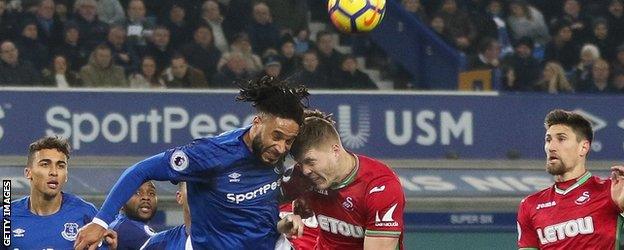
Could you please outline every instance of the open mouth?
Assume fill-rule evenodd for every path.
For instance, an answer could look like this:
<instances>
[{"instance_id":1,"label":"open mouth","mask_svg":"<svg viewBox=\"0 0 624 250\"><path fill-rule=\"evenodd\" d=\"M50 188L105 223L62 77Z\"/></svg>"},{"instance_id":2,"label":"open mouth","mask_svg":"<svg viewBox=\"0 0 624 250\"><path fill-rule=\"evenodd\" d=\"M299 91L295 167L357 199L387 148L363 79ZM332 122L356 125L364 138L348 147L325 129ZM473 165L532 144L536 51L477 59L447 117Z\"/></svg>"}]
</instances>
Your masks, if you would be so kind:
<instances>
[{"instance_id":1,"label":"open mouth","mask_svg":"<svg viewBox=\"0 0 624 250\"><path fill-rule=\"evenodd\" d=\"M150 213L152 210L151 205L147 204L143 204L139 206L139 211L145 213Z\"/></svg>"},{"instance_id":2,"label":"open mouth","mask_svg":"<svg viewBox=\"0 0 624 250\"><path fill-rule=\"evenodd\" d=\"M57 181L49 181L46 183L49 188L53 189L57 189L59 185L59 182Z\"/></svg>"}]
</instances>

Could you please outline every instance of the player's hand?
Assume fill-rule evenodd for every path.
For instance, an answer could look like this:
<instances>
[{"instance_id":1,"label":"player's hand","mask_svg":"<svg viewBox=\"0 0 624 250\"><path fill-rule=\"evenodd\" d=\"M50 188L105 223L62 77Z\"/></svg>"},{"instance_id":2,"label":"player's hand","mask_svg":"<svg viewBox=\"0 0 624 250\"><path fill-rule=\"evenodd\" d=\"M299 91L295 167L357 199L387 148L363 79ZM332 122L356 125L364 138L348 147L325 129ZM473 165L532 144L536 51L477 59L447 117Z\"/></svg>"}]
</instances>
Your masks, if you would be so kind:
<instances>
[{"instance_id":1,"label":"player's hand","mask_svg":"<svg viewBox=\"0 0 624 250\"><path fill-rule=\"evenodd\" d=\"M74 250L83 250L86 248L93 250L97 249L98 245L107 233L107 230L101 226L92 222L86 225L79 230L74 245Z\"/></svg>"},{"instance_id":2,"label":"player's hand","mask_svg":"<svg viewBox=\"0 0 624 250\"><path fill-rule=\"evenodd\" d=\"M314 214L312 210L308 205L305 199L299 198L292 201L293 214L301 216L301 218L308 218L314 215Z\"/></svg>"},{"instance_id":3,"label":"player's hand","mask_svg":"<svg viewBox=\"0 0 624 250\"><path fill-rule=\"evenodd\" d=\"M280 221L282 224L282 228L281 232L285 234L289 237L296 238L300 237L303 235L304 225L302 220L300 216L298 215L293 214L289 214Z\"/></svg>"},{"instance_id":4,"label":"player's hand","mask_svg":"<svg viewBox=\"0 0 624 250\"><path fill-rule=\"evenodd\" d=\"M613 200L620 208L620 209L624 211L624 165L619 165L611 167L611 196Z\"/></svg>"},{"instance_id":5,"label":"player's hand","mask_svg":"<svg viewBox=\"0 0 624 250\"><path fill-rule=\"evenodd\" d=\"M110 250L116 250L118 245L118 240L117 233L113 230L108 229L106 233L104 239Z\"/></svg>"}]
</instances>

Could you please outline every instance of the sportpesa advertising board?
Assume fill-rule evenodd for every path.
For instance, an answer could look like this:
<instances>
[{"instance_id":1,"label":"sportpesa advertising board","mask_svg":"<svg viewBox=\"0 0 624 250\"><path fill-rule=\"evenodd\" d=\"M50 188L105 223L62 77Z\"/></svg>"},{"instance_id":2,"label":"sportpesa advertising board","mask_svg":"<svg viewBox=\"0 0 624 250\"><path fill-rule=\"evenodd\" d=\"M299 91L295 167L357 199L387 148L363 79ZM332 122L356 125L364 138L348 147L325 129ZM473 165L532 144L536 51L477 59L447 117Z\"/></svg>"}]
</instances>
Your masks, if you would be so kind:
<instances>
[{"instance_id":1,"label":"sportpesa advertising board","mask_svg":"<svg viewBox=\"0 0 624 250\"><path fill-rule=\"evenodd\" d=\"M520 94L516 95L444 93L415 93L343 92L313 92L309 100L309 106L334 114L337 128L346 147L354 151L376 157L401 159L458 157L464 159L503 159L510 157L529 159L543 158L544 118L547 112L555 108L575 110L587 117L593 124L595 135L590 159L620 159L624 152L624 96ZM82 90L63 91L49 90L1 89L0 94L0 155L24 155L30 141L47 134L58 134L69 138L77 155L138 156L152 155L168 148L188 143L194 138L214 136L230 129L250 124L254 112L249 104L234 102L236 91L177 91L157 92Z\"/></svg>"}]
</instances>

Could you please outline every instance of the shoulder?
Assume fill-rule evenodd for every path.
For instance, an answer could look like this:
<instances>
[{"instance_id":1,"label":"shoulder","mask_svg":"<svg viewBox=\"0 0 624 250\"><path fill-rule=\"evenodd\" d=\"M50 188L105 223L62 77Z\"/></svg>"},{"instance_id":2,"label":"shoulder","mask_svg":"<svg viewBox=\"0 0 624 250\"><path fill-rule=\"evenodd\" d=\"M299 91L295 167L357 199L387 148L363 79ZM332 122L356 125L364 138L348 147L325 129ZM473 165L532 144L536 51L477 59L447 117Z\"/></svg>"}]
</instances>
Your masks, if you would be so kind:
<instances>
[{"instance_id":1,"label":"shoulder","mask_svg":"<svg viewBox=\"0 0 624 250\"><path fill-rule=\"evenodd\" d=\"M520 208L526 207L530 207L535 206L535 205L542 197L547 196L549 192L551 192L553 187L549 186L535 193L529 195L522 199L519 205Z\"/></svg>"},{"instance_id":2,"label":"shoulder","mask_svg":"<svg viewBox=\"0 0 624 250\"><path fill-rule=\"evenodd\" d=\"M29 196L25 196L25 197L15 200L11 202L12 213L19 214L24 212L27 211L28 205Z\"/></svg>"},{"instance_id":3,"label":"shoulder","mask_svg":"<svg viewBox=\"0 0 624 250\"><path fill-rule=\"evenodd\" d=\"M398 178L393 170L387 165L379 160L362 155L357 155L360 167L360 171L362 171L362 175L368 177L366 178L372 180L380 178L385 178L396 179L398 182Z\"/></svg>"},{"instance_id":4,"label":"shoulder","mask_svg":"<svg viewBox=\"0 0 624 250\"><path fill-rule=\"evenodd\" d=\"M71 210L75 213L76 212L78 212L93 216L97 213L97 209L96 208L92 203L88 202L77 196L73 194L67 193L63 193L63 202L66 209Z\"/></svg>"}]
</instances>

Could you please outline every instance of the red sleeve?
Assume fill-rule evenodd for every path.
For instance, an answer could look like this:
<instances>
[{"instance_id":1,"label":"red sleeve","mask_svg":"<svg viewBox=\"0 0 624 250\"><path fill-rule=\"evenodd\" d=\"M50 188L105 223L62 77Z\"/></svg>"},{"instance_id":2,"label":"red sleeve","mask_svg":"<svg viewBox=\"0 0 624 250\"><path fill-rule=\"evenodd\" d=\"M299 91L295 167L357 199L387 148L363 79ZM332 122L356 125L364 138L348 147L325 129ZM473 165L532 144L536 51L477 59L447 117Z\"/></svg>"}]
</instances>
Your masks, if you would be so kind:
<instances>
[{"instance_id":1,"label":"red sleeve","mask_svg":"<svg viewBox=\"0 0 624 250\"><path fill-rule=\"evenodd\" d=\"M403 231L404 225L403 218L403 214L405 203L405 197L400 183L396 177L392 176L385 176L374 180L368 186L366 192L366 202L368 213L365 235L371 237L400 237Z\"/></svg>"},{"instance_id":2,"label":"red sleeve","mask_svg":"<svg viewBox=\"0 0 624 250\"><path fill-rule=\"evenodd\" d=\"M526 198L521 201L519 207L517 217L518 248L539 248L539 242L537 234L535 229L534 229L529 210L532 205L528 203Z\"/></svg>"}]
</instances>

